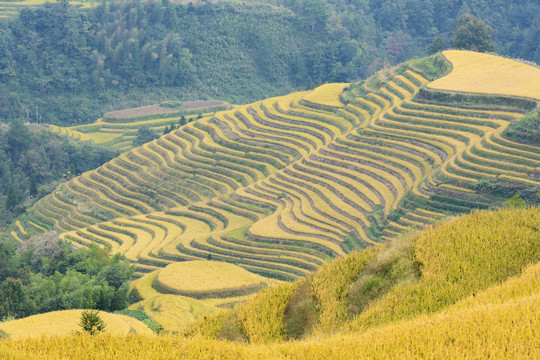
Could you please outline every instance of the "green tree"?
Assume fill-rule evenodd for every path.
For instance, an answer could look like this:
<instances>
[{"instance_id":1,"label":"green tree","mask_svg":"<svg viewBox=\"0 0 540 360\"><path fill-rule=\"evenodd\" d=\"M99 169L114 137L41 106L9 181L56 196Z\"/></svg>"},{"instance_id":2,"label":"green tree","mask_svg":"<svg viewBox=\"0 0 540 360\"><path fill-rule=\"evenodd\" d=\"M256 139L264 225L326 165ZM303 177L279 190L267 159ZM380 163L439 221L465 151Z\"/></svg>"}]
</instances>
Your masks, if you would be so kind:
<instances>
[{"instance_id":1,"label":"green tree","mask_svg":"<svg viewBox=\"0 0 540 360\"><path fill-rule=\"evenodd\" d=\"M29 191L31 196L34 196L38 194L38 190L37 186L38 186L37 182L37 178L35 174L33 172L30 177Z\"/></svg>"},{"instance_id":2,"label":"green tree","mask_svg":"<svg viewBox=\"0 0 540 360\"><path fill-rule=\"evenodd\" d=\"M98 310L86 310L81 313L80 321L78 325L82 328L83 331L91 335L95 335L96 333L105 331L106 325L100 316Z\"/></svg>"},{"instance_id":3,"label":"green tree","mask_svg":"<svg viewBox=\"0 0 540 360\"><path fill-rule=\"evenodd\" d=\"M527 206L527 203L516 193L513 197L505 201L504 204L505 207L514 208L523 208Z\"/></svg>"},{"instance_id":4,"label":"green tree","mask_svg":"<svg viewBox=\"0 0 540 360\"><path fill-rule=\"evenodd\" d=\"M447 49L447 45L443 38L440 36L438 36L434 38L434 40L427 46L426 51L427 55L431 55L444 50Z\"/></svg>"},{"instance_id":5,"label":"green tree","mask_svg":"<svg viewBox=\"0 0 540 360\"><path fill-rule=\"evenodd\" d=\"M12 182L10 182L7 192L7 197L5 205L6 209L10 211L14 209L19 203L19 196L18 192L16 188Z\"/></svg>"},{"instance_id":6,"label":"green tree","mask_svg":"<svg viewBox=\"0 0 540 360\"><path fill-rule=\"evenodd\" d=\"M134 147L135 146L139 146L144 144L157 138L157 135L148 127L141 127L137 132L137 136L133 142Z\"/></svg>"},{"instance_id":7,"label":"green tree","mask_svg":"<svg viewBox=\"0 0 540 360\"><path fill-rule=\"evenodd\" d=\"M30 131L28 129L21 119L15 119L10 122L9 127L7 134L7 138L8 150L11 156L12 160L17 161L21 154L28 150L30 147L32 140Z\"/></svg>"},{"instance_id":8,"label":"green tree","mask_svg":"<svg viewBox=\"0 0 540 360\"><path fill-rule=\"evenodd\" d=\"M20 279L8 278L2 282L0 286L0 318L10 316L17 318L25 317L34 313L36 308L34 303L30 300L23 284Z\"/></svg>"},{"instance_id":9,"label":"green tree","mask_svg":"<svg viewBox=\"0 0 540 360\"><path fill-rule=\"evenodd\" d=\"M457 27L456 28L452 40L452 46L457 49L470 50L481 52L490 52L496 50L493 41L493 29L482 21L469 14L466 14L459 18Z\"/></svg>"}]
</instances>

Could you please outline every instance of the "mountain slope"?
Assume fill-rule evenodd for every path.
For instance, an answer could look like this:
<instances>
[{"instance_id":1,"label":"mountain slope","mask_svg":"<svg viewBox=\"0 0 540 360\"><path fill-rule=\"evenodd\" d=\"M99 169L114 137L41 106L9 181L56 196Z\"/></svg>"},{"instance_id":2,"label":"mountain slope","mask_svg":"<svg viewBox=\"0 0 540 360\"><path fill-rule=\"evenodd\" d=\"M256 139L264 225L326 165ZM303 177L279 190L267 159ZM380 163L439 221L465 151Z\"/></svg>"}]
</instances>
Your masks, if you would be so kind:
<instances>
[{"instance_id":1,"label":"mountain slope","mask_svg":"<svg viewBox=\"0 0 540 360\"><path fill-rule=\"evenodd\" d=\"M122 155L101 167L71 180L37 203L27 218L34 224L62 232L62 238L84 246L92 242L110 246L136 264L139 276L176 261L207 258L235 263L261 275L287 280L297 279L320 267L326 260L392 237L411 228L421 228L447 215L497 205L517 191L533 203L538 197L540 148L508 141L501 135L509 124L516 121L538 104L533 100L434 91L424 86L444 72L446 61L439 55L428 59L410 62L390 71L382 72L362 83L350 85L338 84L240 106L185 125L171 133ZM530 67L534 75L540 70ZM457 52L469 58L468 52Z\"/></svg>"},{"instance_id":2,"label":"mountain slope","mask_svg":"<svg viewBox=\"0 0 540 360\"><path fill-rule=\"evenodd\" d=\"M386 265L402 244L413 252L406 255L425 263L416 281L396 284L385 294L372 302L365 312L354 318L335 319L340 323L340 332L329 335L319 334L300 341L265 344L254 344L206 339L200 336L189 338L174 335L155 337L122 337L108 336L82 337L59 337L46 341L40 339L0 341L0 350L3 354L30 357L37 354L44 359L66 356L77 358L93 358L106 356L108 349L114 349L115 356L122 355L135 359L154 358L214 358L233 359L274 358L297 359L354 359L365 357L377 359L444 358L472 359L483 358L507 358L536 359L539 355L537 344L540 319L537 315L540 308L540 290L538 283L540 252L540 212L538 208L478 212L458 218L398 243L381 245L335 260L306 280L318 295L324 294L315 285L324 283L328 289L343 289L341 297L329 296L320 303L321 307L351 301L347 294L375 262ZM287 301L303 286L301 282L272 289L258 295L259 299L246 304L243 308L256 306L250 314L259 316L242 319L244 323L254 325L258 322L262 331L273 334L276 328L283 327L284 310L270 312L274 308L287 309ZM234 324L221 314L221 318L208 318L199 323L198 327L222 336L234 332ZM412 310L407 316L397 316L393 306L399 299L398 312L406 307ZM366 315L378 313L382 317L373 323L365 323ZM426 295L414 301L398 296L406 294L412 295L416 292ZM378 267L379 275L384 275L384 268ZM276 340L261 338L259 342Z\"/></svg>"}]
</instances>

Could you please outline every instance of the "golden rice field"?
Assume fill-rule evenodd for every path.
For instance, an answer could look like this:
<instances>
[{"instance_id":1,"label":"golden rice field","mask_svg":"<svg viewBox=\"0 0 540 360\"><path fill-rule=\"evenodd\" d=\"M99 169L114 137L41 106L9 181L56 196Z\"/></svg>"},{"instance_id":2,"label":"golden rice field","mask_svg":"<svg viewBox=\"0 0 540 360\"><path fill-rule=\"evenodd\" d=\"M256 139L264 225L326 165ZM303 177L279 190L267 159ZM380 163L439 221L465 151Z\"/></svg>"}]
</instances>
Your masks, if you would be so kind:
<instances>
[{"instance_id":1,"label":"golden rice field","mask_svg":"<svg viewBox=\"0 0 540 360\"><path fill-rule=\"evenodd\" d=\"M60 358L95 359L129 358L190 359L210 358L231 359L273 358L280 359L356 359L360 358L383 359L443 358L462 359L537 359L540 355L538 340L540 336L540 289L538 279L540 273L538 231L540 212L538 208L516 210L484 211L458 218L403 240L405 245L412 244L419 261L425 264L419 281L397 285L387 294L374 302L355 318L341 315L347 311L347 287L376 261L384 260L400 249L400 244L378 246L367 251L355 252L327 264L310 278L299 282L270 289L235 309L240 314L236 319L225 312L198 322L199 333L192 331L193 336L169 335L156 336L107 334L92 336L17 337L0 341L0 353L9 358L55 359ZM283 341L283 321L288 303L307 280L310 284L319 308L319 332L300 340ZM239 321L251 336L251 343L212 339L220 335L220 325L227 324L233 330L231 322ZM421 296L411 302L410 295Z\"/></svg>"},{"instance_id":2,"label":"golden rice field","mask_svg":"<svg viewBox=\"0 0 540 360\"><path fill-rule=\"evenodd\" d=\"M274 285L278 282L251 273L233 264L213 261L187 261L173 264L148 274L133 282L132 289L142 299L129 307L133 310L143 310L153 319L169 331L178 331L183 330L197 319L205 315L217 312L223 307L229 307L236 303L244 301L260 288Z\"/></svg>"},{"instance_id":3,"label":"golden rice field","mask_svg":"<svg viewBox=\"0 0 540 360\"><path fill-rule=\"evenodd\" d=\"M476 93L525 97L540 100L540 68L513 60L489 54L460 50L448 50L443 53L453 67L452 72L448 75L434 81L427 86L432 89Z\"/></svg>"},{"instance_id":4,"label":"golden rice field","mask_svg":"<svg viewBox=\"0 0 540 360\"><path fill-rule=\"evenodd\" d=\"M30 316L22 319L12 320L0 323L0 329L9 334L11 338L15 339L30 338L45 338L48 336L65 336L77 331L81 331L79 324L81 314L83 310L63 310ZM153 332L143 323L131 317L123 315L104 312L99 312L100 316L106 325L105 332L112 335L126 335L129 333L135 333L147 336L153 335Z\"/></svg>"},{"instance_id":5,"label":"golden rice field","mask_svg":"<svg viewBox=\"0 0 540 360\"><path fill-rule=\"evenodd\" d=\"M209 302L185 297L181 300L153 286L162 282L174 290L211 292L230 287L227 279L217 278L210 284L204 269L198 291L196 275L175 277L186 264L208 259L237 266L222 270L221 274L237 281L241 278L239 267L253 274L253 284L272 279L292 281L304 278L330 260L425 227L449 216L500 206L506 198L485 193L478 185L485 181L507 181L519 189L540 187L540 147L515 143L504 138L504 130L536 105L533 93L492 104L484 97L485 106L476 106L467 101L457 102L426 86L430 82L416 60L389 71L369 82L370 86L350 84L328 84L316 89L248 104L210 114L140 147L126 152L101 167L70 180L37 202L17 226L10 227L14 238L24 241L36 233L57 229L61 238L81 247L94 243L126 256L136 267L136 276L148 293L138 305L165 327L178 329L225 304L245 299L225 300L244 295L230 292L224 299ZM67 130L91 136L98 133L102 142L111 134L110 145L141 124L156 125L171 118L142 120L138 122L104 121ZM342 317L343 313L329 311L320 329L331 328L335 317ZM454 64L454 72L463 65ZM494 81L493 88L503 86Z\"/></svg>"},{"instance_id":6,"label":"golden rice field","mask_svg":"<svg viewBox=\"0 0 540 360\"><path fill-rule=\"evenodd\" d=\"M253 274L242 268L230 263L213 261L185 261L171 264L161 270L155 280L157 286L169 292L192 297L218 297L222 293L244 292L248 293L258 289L265 284L266 279L258 275Z\"/></svg>"},{"instance_id":7,"label":"golden rice field","mask_svg":"<svg viewBox=\"0 0 540 360\"><path fill-rule=\"evenodd\" d=\"M318 104L330 106L335 107L341 107L344 105L340 99L340 95L345 87L349 85L348 83L334 83L322 85L311 92L302 98L305 100Z\"/></svg>"},{"instance_id":8,"label":"golden rice field","mask_svg":"<svg viewBox=\"0 0 540 360\"><path fill-rule=\"evenodd\" d=\"M167 107L163 107L159 104L109 112L95 122L90 124L81 125L69 127L59 127L54 125L50 125L50 131L60 135L83 141L92 141L97 144L112 147L122 152L132 149L132 142L136 138L137 132L140 127L148 127L156 133L156 135L161 135L166 127L173 125L178 126L178 122L183 114L187 121L191 121L198 117L198 115L207 116L218 110L230 108L230 105L225 102L219 101L200 101L198 102L187 102L183 104L181 108Z\"/></svg>"}]
</instances>

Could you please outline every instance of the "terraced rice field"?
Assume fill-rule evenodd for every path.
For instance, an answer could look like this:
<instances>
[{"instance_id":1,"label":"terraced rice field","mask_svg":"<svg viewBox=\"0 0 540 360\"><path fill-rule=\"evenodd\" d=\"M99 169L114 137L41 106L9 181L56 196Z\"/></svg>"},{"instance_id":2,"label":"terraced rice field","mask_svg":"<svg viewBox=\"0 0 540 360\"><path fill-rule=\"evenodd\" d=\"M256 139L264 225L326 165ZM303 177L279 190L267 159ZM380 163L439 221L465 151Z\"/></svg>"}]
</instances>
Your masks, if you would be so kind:
<instances>
[{"instance_id":1,"label":"terraced rice field","mask_svg":"<svg viewBox=\"0 0 540 360\"><path fill-rule=\"evenodd\" d=\"M62 238L81 246L98 243L124 255L134 263L139 277L180 261L208 259L236 264L253 273L270 278L292 280L305 276L331 258L433 223L448 215L501 204L504 199L477 191L476 184L487 179L505 182L517 187L537 189L540 185L540 148L518 144L505 139L502 134L505 128L535 106L534 95L491 103L489 97L475 95L474 101L456 101L453 97L426 87L429 82L413 62L393 71L393 75L379 87L338 84L240 106L191 122L152 142L128 152L95 170L71 180L38 202L22 224L25 229L59 229ZM354 95L351 101L342 96L345 88ZM456 63L454 69L472 65ZM21 241L27 237L14 229Z\"/></svg>"},{"instance_id":2,"label":"terraced rice field","mask_svg":"<svg viewBox=\"0 0 540 360\"><path fill-rule=\"evenodd\" d=\"M181 116L185 117L187 122L195 120L199 116L208 116L216 111L231 108L228 103L221 101L195 101L183 103L181 107L169 107L158 104L154 105L109 112L95 122L90 124L81 125L70 127L59 127L54 125L50 125L50 131L60 135L83 141L92 141L97 144L114 148L122 152L128 151L133 148L133 140L136 138L138 129L142 127L148 127L158 135L161 135L166 127L173 125L178 128Z\"/></svg>"},{"instance_id":3,"label":"terraced rice field","mask_svg":"<svg viewBox=\"0 0 540 360\"><path fill-rule=\"evenodd\" d=\"M156 321L170 331L176 331L181 330L202 315L217 312L220 308L229 307L248 298L261 288L273 285L277 282L249 272L236 265L221 262L197 260L171 264L163 269L156 270L135 281L132 286L132 290L142 299L129 307L133 310L143 310Z\"/></svg>"}]
</instances>

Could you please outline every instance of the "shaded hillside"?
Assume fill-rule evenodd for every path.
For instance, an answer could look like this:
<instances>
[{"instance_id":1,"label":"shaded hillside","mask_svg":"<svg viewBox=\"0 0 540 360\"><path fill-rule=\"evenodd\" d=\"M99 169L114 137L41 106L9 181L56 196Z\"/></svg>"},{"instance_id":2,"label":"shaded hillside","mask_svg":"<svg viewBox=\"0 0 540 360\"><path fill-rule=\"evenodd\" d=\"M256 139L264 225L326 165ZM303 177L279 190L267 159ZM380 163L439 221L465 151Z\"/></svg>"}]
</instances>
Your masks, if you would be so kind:
<instances>
[{"instance_id":1,"label":"shaded hillside","mask_svg":"<svg viewBox=\"0 0 540 360\"><path fill-rule=\"evenodd\" d=\"M516 121L537 104L533 100L438 92L425 87L429 81L441 75L447 65L441 54L427 59L411 62L354 85L330 84L314 90L266 100L224 111L188 124L152 142L124 154L93 171L88 172L60 186L31 210L23 227L31 234L32 224L62 232L61 238L83 246L93 243L109 246L135 263L139 276L177 261L208 258L235 263L253 272L278 279L292 280L305 276L331 258L393 237L412 228L421 228L445 216L498 205L518 192L529 204L538 202L540 148L507 140L501 134L510 123Z\"/></svg>"}]
</instances>

